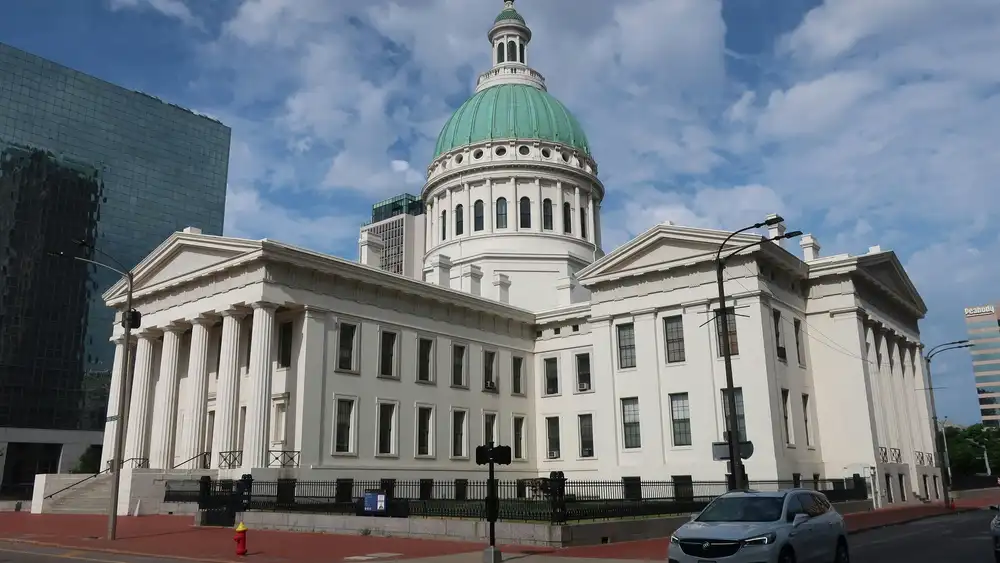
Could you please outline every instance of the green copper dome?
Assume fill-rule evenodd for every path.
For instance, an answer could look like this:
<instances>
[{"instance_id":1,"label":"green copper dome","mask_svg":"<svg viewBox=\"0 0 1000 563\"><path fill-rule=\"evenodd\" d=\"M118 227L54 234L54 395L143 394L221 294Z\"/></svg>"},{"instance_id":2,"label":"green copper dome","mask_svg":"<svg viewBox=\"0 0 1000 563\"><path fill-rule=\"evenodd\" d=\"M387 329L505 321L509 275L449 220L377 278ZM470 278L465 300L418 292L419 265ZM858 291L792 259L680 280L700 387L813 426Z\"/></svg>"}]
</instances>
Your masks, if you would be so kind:
<instances>
[{"instance_id":1,"label":"green copper dome","mask_svg":"<svg viewBox=\"0 0 1000 563\"><path fill-rule=\"evenodd\" d=\"M513 7L509 7L502 10L495 19L494 24L498 23L502 21L509 20L515 20L521 23L527 25L524 19Z\"/></svg>"},{"instance_id":2,"label":"green copper dome","mask_svg":"<svg viewBox=\"0 0 1000 563\"><path fill-rule=\"evenodd\" d=\"M546 92L525 84L499 84L478 92L458 108L442 129L437 141L434 158L459 147L490 140L535 140L552 142L569 145L590 156L590 147L584 131L575 117L555 98Z\"/></svg>"}]
</instances>

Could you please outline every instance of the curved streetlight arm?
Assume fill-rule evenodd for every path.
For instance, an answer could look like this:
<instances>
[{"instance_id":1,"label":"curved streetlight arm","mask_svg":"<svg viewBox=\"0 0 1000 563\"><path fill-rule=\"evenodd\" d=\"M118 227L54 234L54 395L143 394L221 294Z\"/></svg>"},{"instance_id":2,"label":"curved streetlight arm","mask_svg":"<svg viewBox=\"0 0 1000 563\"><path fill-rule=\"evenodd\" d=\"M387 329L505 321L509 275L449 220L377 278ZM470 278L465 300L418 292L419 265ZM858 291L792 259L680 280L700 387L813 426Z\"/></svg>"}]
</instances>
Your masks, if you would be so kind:
<instances>
[{"instance_id":1,"label":"curved streetlight arm","mask_svg":"<svg viewBox=\"0 0 1000 563\"><path fill-rule=\"evenodd\" d=\"M940 351L944 351L945 350L938 350L949 346L964 345L969 345L967 346L959 346L962 347L967 347L972 345L968 340L958 340L956 341L948 342L937 345L929 349L925 355L925 357L931 357Z\"/></svg>"},{"instance_id":2,"label":"curved streetlight arm","mask_svg":"<svg viewBox=\"0 0 1000 563\"><path fill-rule=\"evenodd\" d=\"M734 237L745 232L763 227L767 224L764 222L760 222L733 232L728 235L719 246L716 255L716 260L717 262L726 260L720 257L726 244ZM739 252L754 245L764 242L762 238L762 240L751 244L736 251ZM726 259L734 254L735 252L728 255Z\"/></svg>"},{"instance_id":3,"label":"curved streetlight arm","mask_svg":"<svg viewBox=\"0 0 1000 563\"><path fill-rule=\"evenodd\" d=\"M800 231L793 231L788 233L768 238L762 238L759 240L745 245L735 249L722 258L721 253L721 247L717 255L717 261L723 264L731 257L740 253L747 249L767 243L785 239L793 238L802 234Z\"/></svg>"},{"instance_id":4,"label":"curved streetlight arm","mask_svg":"<svg viewBox=\"0 0 1000 563\"><path fill-rule=\"evenodd\" d=\"M953 345L948 344L940 345L934 348L930 353L925 356L925 358L928 363L932 360L934 356L942 352L953 350L968 348L973 346L973 344L967 341L963 344L959 344Z\"/></svg>"},{"instance_id":5,"label":"curved streetlight arm","mask_svg":"<svg viewBox=\"0 0 1000 563\"><path fill-rule=\"evenodd\" d=\"M131 282L131 274L114 267L108 265L101 262L75 256L67 256L69 258L97 266L102 267L106 269L117 273ZM58 253L59 255L66 256L64 253Z\"/></svg>"},{"instance_id":6,"label":"curved streetlight arm","mask_svg":"<svg viewBox=\"0 0 1000 563\"><path fill-rule=\"evenodd\" d=\"M89 244L84 239L77 239L73 241L79 246L87 248L92 251L101 255L110 261L116 266L122 270L129 271L130 269L126 267L116 259L108 253L97 248L96 246ZM126 275L123 272L109 268L124 276ZM103 265L102 263L97 265Z\"/></svg>"}]
</instances>

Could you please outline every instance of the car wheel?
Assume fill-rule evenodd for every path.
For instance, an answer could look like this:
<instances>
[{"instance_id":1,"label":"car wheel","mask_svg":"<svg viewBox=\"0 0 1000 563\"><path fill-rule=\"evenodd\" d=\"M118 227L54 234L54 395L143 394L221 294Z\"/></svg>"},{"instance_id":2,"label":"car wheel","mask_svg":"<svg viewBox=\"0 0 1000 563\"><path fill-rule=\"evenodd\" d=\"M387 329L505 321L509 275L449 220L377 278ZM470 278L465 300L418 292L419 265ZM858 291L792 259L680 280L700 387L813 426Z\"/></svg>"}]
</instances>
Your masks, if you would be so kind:
<instances>
[{"instance_id":1,"label":"car wheel","mask_svg":"<svg viewBox=\"0 0 1000 563\"><path fill-rule=\"evenodd\" d=\"M995 551L994 554L996 563L1000 563L1000 551Z\"/></svg>"},{"instance_id":2,"label":"car wheel","mask_svg":"<svg viewBox=\"0 0 1000 563\"><path fill-rule=\"evenodd\" d=\"M793 551L787 547L782 550L779 556L778 563L795 563L796 559Z\"/></svg>"},{"instance_id":3,"label":"car wheel","mask_svg":"<svg viewBox=\"0 0 1000 563\"><path fill-rule=\"evenodd\" d=\"M849 563L850 559L848 546L846 541L841 537L838 541L836 549L834 563Z\"/></svg>"}]
</instances>

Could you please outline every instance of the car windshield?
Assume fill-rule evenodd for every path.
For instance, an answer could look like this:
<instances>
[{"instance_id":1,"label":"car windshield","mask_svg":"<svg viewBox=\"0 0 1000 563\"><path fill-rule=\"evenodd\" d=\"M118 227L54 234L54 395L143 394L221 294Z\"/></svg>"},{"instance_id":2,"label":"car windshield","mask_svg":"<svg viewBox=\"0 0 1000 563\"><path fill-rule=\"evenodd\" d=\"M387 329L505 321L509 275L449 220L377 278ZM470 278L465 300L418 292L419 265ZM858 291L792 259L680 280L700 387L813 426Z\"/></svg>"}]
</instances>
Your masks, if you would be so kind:
<instances>
[{"instance_id":1,"label":"car windshield","mask_svg":"<svg viewBox=\"0 0 1000 563\"><path fill-rule=\"evenodd\" d=\"M780 519L783 505L783 498L774 497L731 496L717 498L695 519L700 522L772 522Z\"/></svg>"}]
</instances>

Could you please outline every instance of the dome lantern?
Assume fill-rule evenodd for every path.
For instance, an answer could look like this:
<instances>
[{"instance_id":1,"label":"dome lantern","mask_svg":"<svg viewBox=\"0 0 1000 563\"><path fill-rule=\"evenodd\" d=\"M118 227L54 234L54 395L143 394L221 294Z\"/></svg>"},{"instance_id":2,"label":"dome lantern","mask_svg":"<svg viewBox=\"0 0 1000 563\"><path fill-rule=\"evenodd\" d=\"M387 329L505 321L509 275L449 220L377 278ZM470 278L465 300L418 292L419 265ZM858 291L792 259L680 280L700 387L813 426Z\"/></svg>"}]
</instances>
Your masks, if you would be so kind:
<instances>
[{"instance_id":1,"label":"dome lantern","mask_svg":"<svg viewBox=\"0 0 1000 563\"><path fill-rule=\"evenodd\" d=\"M527 65L528 47L532 37L532 33L524 18L514 7L514 0L504 0L504 8L496 17L488 35L491 46L492 68L480 76L476 91L500 84L525 84L544 91L546 89L544 77Z\"/></svg>"}]
</instances>

